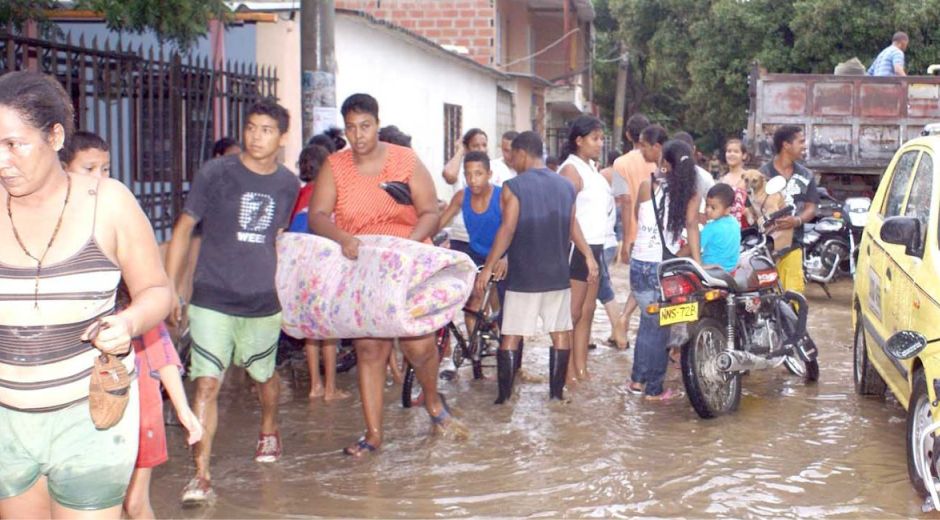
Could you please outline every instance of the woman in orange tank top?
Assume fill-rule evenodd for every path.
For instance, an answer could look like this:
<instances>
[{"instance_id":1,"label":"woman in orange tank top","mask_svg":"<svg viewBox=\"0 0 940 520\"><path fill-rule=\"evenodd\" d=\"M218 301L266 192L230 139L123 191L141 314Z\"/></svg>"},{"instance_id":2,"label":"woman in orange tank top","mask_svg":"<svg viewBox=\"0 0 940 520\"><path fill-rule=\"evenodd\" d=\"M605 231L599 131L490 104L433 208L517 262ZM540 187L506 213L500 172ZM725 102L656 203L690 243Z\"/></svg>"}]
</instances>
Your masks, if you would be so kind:
<instances>
[{"instance_id":1,"label":"woman in orange tank top","mask_svg":"<svg viewBox=\"0 0 940 520\"><path fill-rule=\"evenodd\" d=\"M310 226L314 233L335 241L341 245L344 257L357 259L360 242L356 235L373 234L389 235L425 242L436 230L439 219L435 189L430 174L411 149L378 141L379 122L377 100L366 94L355 94L346 99L341 109L350 148L330 156L320 173L309 208ZM374 451L383 443L382 414L386 364L392 347L392 338L359 338L354 340L358 363L359 386L366 425L365 435L354 444L344 449L345 455L360 456ZM462 427L450 414L443 399L437 392L438 358L433 334L415 338L400 338L401 349L413 367L426 397L425 406L436 428L459 431ZM410 187L413 205L399 205L379 185L391 181L406 182Z\"/></svg>"}]
</instances>

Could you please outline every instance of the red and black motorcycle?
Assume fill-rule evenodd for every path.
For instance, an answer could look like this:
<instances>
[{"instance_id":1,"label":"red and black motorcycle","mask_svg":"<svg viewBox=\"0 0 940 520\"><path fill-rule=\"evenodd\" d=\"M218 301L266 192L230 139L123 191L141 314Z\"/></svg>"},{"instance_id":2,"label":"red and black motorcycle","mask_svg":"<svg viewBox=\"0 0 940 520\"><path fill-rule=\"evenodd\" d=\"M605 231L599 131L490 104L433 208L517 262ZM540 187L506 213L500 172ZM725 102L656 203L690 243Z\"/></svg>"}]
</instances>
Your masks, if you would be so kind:
<instances>
[{"instance_id":1,"label":"red and black motorcycle","mask_svg":"<svg viewBox=\"0 0 940 520\"><path fill-rule=\"evenodd\" d=\"M747 371L773 368L783 365L793 374L803 377L806 382L815 382L818 377L817 350L806 329L809 306L801 294L782 290L772 251L772 243L767 234L754 228L742 233L742 251L738 267L732 274L720 269L706 269L688 257L662 261L658 270L661 287L661 299L646 310L650 313L658 313L661 326L684 325L689 328L688 341L682 346L681 359L682 379L691 404L701 418L710 418L734 412L739 404L742 388L741 375ZM793 207L788 207L766 218L765 229L776 219L792 213Z\"/></svg>"}]
</instances>

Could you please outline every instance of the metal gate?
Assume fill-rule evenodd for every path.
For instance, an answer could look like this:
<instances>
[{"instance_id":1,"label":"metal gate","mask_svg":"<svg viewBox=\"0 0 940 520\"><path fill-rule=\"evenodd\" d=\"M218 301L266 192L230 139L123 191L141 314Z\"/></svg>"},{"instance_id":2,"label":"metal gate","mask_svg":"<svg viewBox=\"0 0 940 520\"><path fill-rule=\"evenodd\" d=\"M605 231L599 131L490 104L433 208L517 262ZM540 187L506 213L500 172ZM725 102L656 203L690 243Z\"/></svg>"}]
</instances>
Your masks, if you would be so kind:
<instances>
[{"instance_id":1,"label":"metal gate","mask_svg":"<svg viewBox=\"0 0 940 520\"><path fill-rule=\"evenodd\" d=\"M213 67L207 57L198 58L139 47L135 49L106 41L100 44L94 39L86 44L85 39L58 41L31 38L0 31L0 74L18 70L33 70L54 76L72 98L76 116L76 128L94 132L109 142L113 176L127 185L135 194L153 226L159 241L167 239L182 206L190 181L202 163L210 157L216 123L220 122L226 135L240 140L247 105L264 97L276 97L277 78L275 69L230 62Z\"/></svg>"}]
</instances>

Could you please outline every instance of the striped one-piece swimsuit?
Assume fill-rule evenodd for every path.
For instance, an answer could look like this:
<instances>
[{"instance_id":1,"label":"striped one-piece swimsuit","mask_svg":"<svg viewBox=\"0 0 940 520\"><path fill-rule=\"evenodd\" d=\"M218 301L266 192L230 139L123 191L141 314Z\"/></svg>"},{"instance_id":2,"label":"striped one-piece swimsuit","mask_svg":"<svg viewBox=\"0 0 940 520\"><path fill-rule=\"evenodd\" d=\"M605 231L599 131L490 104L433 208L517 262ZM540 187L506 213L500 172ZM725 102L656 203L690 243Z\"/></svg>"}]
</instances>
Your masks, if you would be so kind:
<instances>
[{"instance_id":1,"label":"striped one-piece swimsuit","mask_svg":"<svg viewBox=\"0 0 940 520\"><path fill-rule=\"evenodd\" d=\"M116 290L122 274L120 270L103 252L92 235L79 251L67 259L42 268L38 284L38 302L35 291L36 267L17 267L0 263L0 407L29 412L47 412L66 408L88 397L91 370L95 359L100 353L92 344L81 340L84 331L99 318L114 313ZM133 373L135 362L133 350L122 360L129 373Z\"/></svg>"}]
</instances>

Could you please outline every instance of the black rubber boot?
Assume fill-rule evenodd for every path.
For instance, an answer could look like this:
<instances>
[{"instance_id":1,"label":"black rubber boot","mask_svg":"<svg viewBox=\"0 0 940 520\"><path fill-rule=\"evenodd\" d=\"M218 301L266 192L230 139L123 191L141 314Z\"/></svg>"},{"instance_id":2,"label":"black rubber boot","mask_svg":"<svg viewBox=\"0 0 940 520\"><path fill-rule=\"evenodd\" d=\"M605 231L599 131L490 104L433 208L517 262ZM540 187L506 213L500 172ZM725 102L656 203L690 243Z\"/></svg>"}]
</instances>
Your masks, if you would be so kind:
<instances>
[{"instance_id":1,"label":"black rubber boot","mask_svg":"<svg viewBox=\"0 0 940 520\"><path fill-rule=\"evenodd\" d=\"M520 340L519 346L516 351L509 351L514 353L513 362L513 368L516 373L521 369L523 353L524 345L524 341Z\"/></svg>"},{"instance_id":2,"label":"black rubber boot","mask_svg":"<svg viewBox=\"0 0 940 520\"><path fill-rule=\"evenodd\" d=\"M567 374L570 355L570 350L563 350L552 348L550 350L550 399L564 400L563 393Z\"/></svg>"},{"instance_id":3,"label":"black rubber boot","mask_svg":"<svg viewBox=\"0 0 940 520\"><path fill-rule=\"evenodd\" d=\"M498 397L493 404L503 404L512 396L513 381L515 376L514 363L514 356L517 352L499 349L497 354Z\"/></svg>"}]
</instances>

